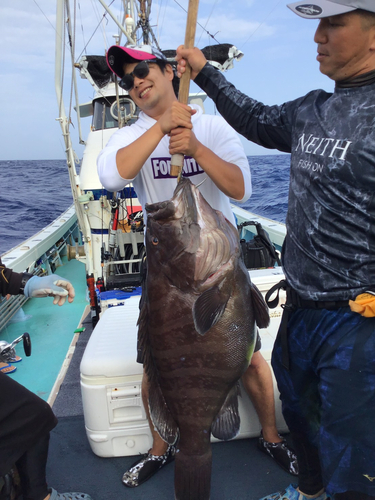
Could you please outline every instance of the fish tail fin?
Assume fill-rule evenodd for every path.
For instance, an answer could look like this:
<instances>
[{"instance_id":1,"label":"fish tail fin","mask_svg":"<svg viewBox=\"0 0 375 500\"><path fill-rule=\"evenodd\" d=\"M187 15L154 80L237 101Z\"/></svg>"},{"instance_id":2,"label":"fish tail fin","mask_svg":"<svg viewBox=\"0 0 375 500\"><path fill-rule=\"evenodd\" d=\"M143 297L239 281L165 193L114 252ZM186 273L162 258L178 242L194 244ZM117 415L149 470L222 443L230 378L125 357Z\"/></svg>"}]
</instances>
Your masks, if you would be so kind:
<instances>
[{"instance_id":1,"label":"fish tail fin","mask_svg":"<svg viewBox=\"0 0 375 500\"><path fill-rule=\"evenodd\" d=\"M210 500L211 476L212 453L210 448L204 455L186 455L180 451L177 452L175 456L175 500Z\"/></svg>"},{"instance_id":2,"label":"fish tail fin","mask_svg":"<svg viewBox=\"0 0 375 500\"><path fill-rule=\"evenodd\" d=\"M251 282L251 296L254 312L256 323L259 328L266 328L270 322L270 318L269 314L268 307L264 299L262 294L256 286Z\"/></svg>"}]
</instances>

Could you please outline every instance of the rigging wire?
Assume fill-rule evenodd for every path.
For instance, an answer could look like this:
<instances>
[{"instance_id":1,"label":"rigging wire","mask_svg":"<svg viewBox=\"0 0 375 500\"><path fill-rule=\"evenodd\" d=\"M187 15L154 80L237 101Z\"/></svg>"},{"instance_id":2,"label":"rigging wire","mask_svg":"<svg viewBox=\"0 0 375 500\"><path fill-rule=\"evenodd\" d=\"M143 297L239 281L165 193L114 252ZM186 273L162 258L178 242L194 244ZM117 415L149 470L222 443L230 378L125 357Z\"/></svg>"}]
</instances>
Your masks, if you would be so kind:
<instances>
[{"instance_id":1,"label":"rigging wire","mask_svg":"<svg viewBox=\"0 0 375 500\"><path fill-rule=\"evenodd\" d=\"M76 60L76 62L78 62L83 53L86 51L88 45L94 36L96 32L99 28L102 22L105 20L108 22L107 16L107 12L105 11L103 15L88 41L84 47ZM113 4L115 0L111 0L113 1L107 6L109 7Z\"/></svg>"},{"instance_id":2,"label":"rigging wire","mask_svg":"<svg viewBox=\"0 0 375 500\"><path fill-rule=\"evenodd\" d=\"M205 24L204 29L205 31L206 29L206 27L211 17L215 7L216 7L218 0L215 0L214 4L213 5L210 13ZM198 44L203 34L203 32L202 32L198 39L197 44Z\"/></svg>"},{"instance_id":3,"label":"rigging wire","mask_svg":"<svg viewBox=\"0 0 375 500\"><path fill-rule=\"evenodd\" d=\"M34 2L42 13L43 15L51 26L52 26L53 30L56 31L55 27L53 25L44 12L37 2L36 0L33 0Z\"/></svg>"},{"instance_id":4,"label":"rigging wire","mask_svg":"<svg viewBox=\"0 0 375 500\"><path fill-rule=\"evenodd\" d=\"M97 1L98 0L91 0L92 11L93 11L95 15L99 25L101 25L101 29L104 42L104 47L107 48L106 30L104 25L105 24L100 22L104 19L102 19L102 15L99 11L99 5ZM108 25L108 20L107 23Z\"/></svg>"},{"instance_id":5,"label":"rigging wire","mask_svg":"<svg viewBox=\"0 0 375 500\"><path fill-rule=\"evenodd\" d=\"M215 37L215 35L212 35L209 31L205 29L206 28L199 23L198 21L197 24L198 25L202 28L202 30L206 32L207 36L208 35L215 40L218 44L220 43ZM176 0L173 1L183 10L187 13L187 10Z\"/></svg>"},{"instance_id":6,"label":"rigging wire","mask_svg":"<svg viewBox=\"0 0 375 500\"><path fill-rule=\"evenodd\" d=\"M77 13L76 8L77 0L74 0L74 5L73 26L73 31L71 39L71 46L72 60L74 61L75 44L76 36L76 15ZM71 120L72 118L73 99L74 85L74 80L72 77L71 81L70 92L69 113L69 124L73 122ZM77 105L78 107L78 102Z\"/></svg>"},{"instance_id":7,"label":"rigging wire","mask_svg":"<svg viewBox=\"0 0 375 500\"><path fill-rule=\"evenodd\" d=\"M270 15L271 15L281 2L281 0L278 0L268 13L264 18L253 31L250 35L241 46L241 48L245 45L265 22ZM212 15L213 10L216 5L218 0L215 0L215 2L205 26L202 26L198 21L197 23L207 35L217 42L218 44L222 43L216 39L217 31L214 35L209 32L206 28L208 22ZM183 11L187 13L187 11L177 0L173 0ZM202 35L202 33L199 38L198 43Z\"/></svg>"},{"instance_id":8,"label":"rigging wire","mask_svg":"<svg viewBox=\"0 0 375 500\"><path fill-rule=\"evenodd\" d=\"M61 117L63 106L63 93L64 85L65 69L65 65L63 62L61 70L61 90L58 103L59 107L59 116ZM66 47L66 33L64 27L62 30L62 61L65 61ZM63 15L65 19L66 17L66 5L64 2L63 9Z\"/></svg>"},{"instance_id":9,"label":"rigging wire","mask_svg":"<svg viewBox=\"0 0 375 500\"><path fill-rule=\"evenodd\" d=\"M162 33L162 27L164 26L165 18L167 10L168 2L165 2L164 5L164 9L162 5L163 1L160 6L159 12L162 16L162 20L160 26L159 23L157 24L159 36L159 40L160 40ZM162 7L163 9L163 14L162 11Z\"/></svg>"},{"instance_id":10,"label":"rigging wire","mask_svg":"<svg viewBox=\"0 0 375 500\"><path fill-rule=\"evenodd\" d=\"M241 48L248 43L248 42L252 37L265 22L267 19L273 12L278 6L281 2L281 0L278 0L276 4L274 6L264 18L258 25L243 44L242 44Z\"/></svg>"},{"instance_id":11,"label":"rigging wire","mask_svg":"<svg viewBox=\"0 0 375 500\"><path fill-rule=\"evenodd\" d=\"M86 46L85 37L83 24L82 17L82 13L80 3L78 0L78 8L80 16L80 21L82 34L83 44L85 48Z\"/></svg>"}]
</instances>

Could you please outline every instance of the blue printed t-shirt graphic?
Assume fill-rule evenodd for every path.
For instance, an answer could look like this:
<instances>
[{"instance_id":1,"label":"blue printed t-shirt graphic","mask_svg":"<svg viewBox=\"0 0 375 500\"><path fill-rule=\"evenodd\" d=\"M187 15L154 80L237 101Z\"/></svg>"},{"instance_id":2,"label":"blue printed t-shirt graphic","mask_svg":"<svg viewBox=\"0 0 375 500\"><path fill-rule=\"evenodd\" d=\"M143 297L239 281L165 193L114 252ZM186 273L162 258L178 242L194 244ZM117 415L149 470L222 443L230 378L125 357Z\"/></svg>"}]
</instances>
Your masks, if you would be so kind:
<instances>
[{"instance_id":1,"label":"blue printed t-shirt graphic","mask_svg":"<svg viewBox=\"0 0 375 500\"><path fill-rule=\"evenodd\" d=\"M170 175L171 163L171 157L163 157L161 158L151 158L151 162L153 174L154 179L159 179L174 178ZM183 176L188 177L200 174L204 172L197 162L191 157L187 156L184 158L183 171Z\"/></svg>"}]
</instances>

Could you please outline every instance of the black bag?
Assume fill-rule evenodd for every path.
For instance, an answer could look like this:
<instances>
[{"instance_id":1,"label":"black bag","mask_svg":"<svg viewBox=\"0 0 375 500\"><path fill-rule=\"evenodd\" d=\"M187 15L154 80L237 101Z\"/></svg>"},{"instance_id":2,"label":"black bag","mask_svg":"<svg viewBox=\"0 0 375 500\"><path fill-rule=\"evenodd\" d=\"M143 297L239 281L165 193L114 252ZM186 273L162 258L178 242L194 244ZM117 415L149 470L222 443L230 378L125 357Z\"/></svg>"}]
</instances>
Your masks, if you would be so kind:
<instances>
[{"instance_id":1,"label":"black bag","mask_svg":"<svg viewBox=\"0 0 375 500\"><path fill-rule=\"evenodd\" d=\"M251 221L241 223L238 227L239 232L241 235L242 228L249 225L253 225L256 227L257 233L252 240L248 241L241 239L240 243L245 264L248 269L254 269L275 267L276 262L280 267L281 263L275 248L270 239L268 234L264 229L259 222Z\"/></svg>"}]
</instances>

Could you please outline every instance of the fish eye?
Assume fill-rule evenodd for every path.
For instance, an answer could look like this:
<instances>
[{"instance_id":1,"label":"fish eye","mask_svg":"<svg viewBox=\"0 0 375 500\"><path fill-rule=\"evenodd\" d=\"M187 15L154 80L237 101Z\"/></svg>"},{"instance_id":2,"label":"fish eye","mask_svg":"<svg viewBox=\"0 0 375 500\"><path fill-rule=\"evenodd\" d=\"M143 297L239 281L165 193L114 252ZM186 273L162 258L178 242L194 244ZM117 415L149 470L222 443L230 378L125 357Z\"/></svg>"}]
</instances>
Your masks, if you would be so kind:
<instances>
[{"instance_id":1,"label":"fish eye","mask_svg":"<svg viewBox=\"0 0 375 500\"><path fill-rule=\"evenodd\" d=\"M152 240L151 239L153 245L158 245L159 241L157 237L153 237Z\"/></svg>"}]
</instances>

